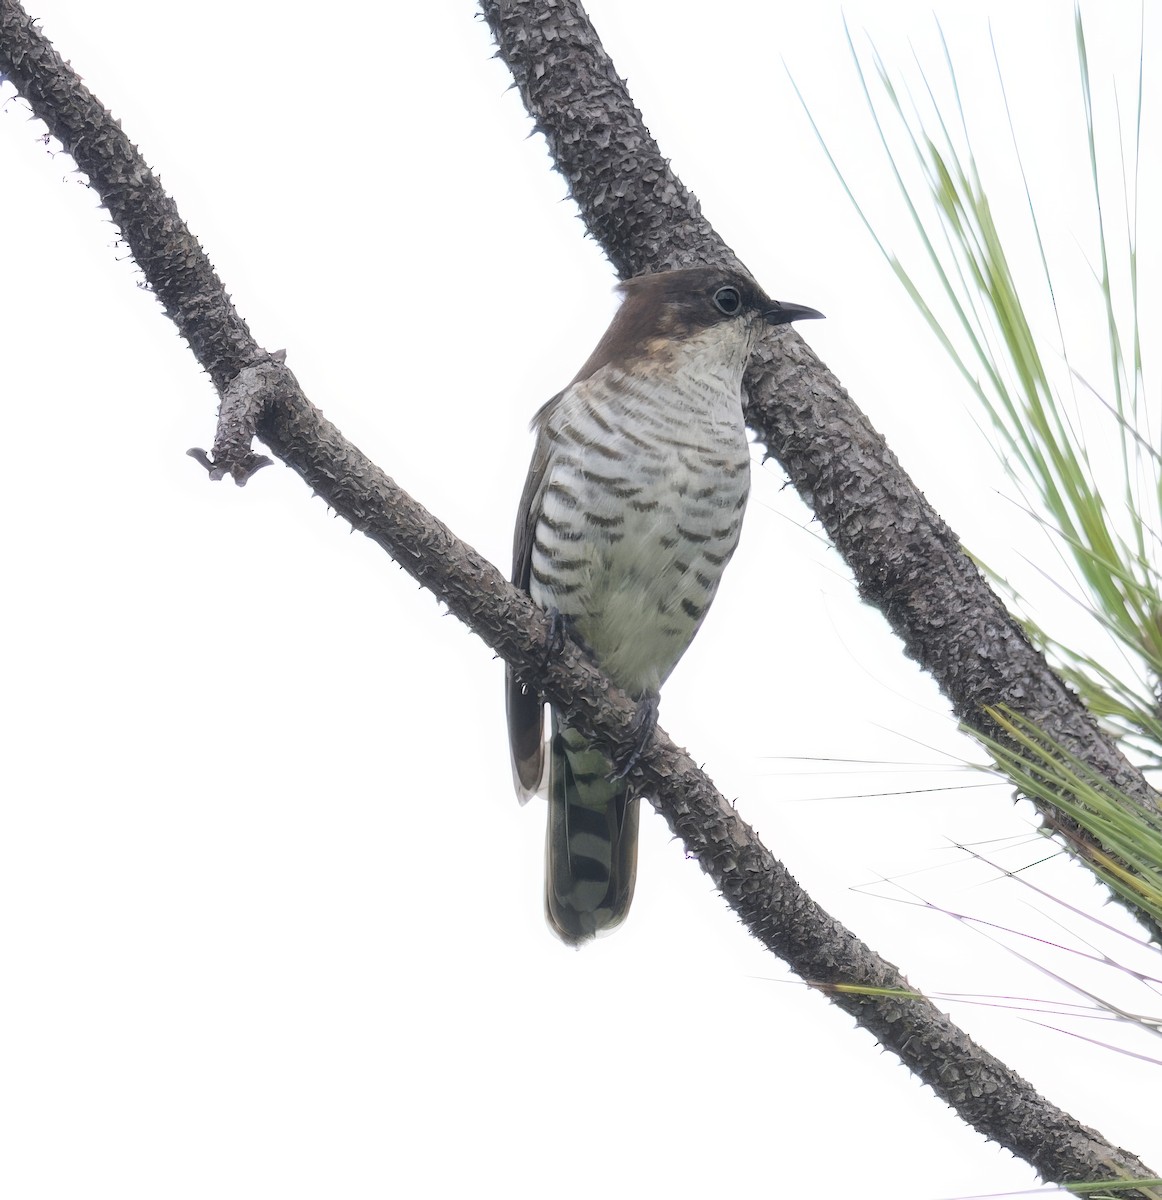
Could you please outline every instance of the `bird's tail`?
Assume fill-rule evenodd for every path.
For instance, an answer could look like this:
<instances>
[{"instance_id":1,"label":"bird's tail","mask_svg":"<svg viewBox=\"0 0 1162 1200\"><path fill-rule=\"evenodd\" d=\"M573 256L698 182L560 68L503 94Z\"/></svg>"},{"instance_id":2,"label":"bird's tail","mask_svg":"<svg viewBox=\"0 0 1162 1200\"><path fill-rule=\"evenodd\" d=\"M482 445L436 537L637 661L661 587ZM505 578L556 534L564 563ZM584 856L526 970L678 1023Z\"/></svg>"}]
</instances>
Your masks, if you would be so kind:
<instances>
[{"instance_id":1,"label":"bird's tail","mask_svg":"<svg viewBox=\"0 0 1162 1200\"><path fill-rule=\"evenodd\" d=\"M612 778L613 767L607 755L591 746L576 732L559 724L554 711L550 755L546 882L546 912L550 925L562 940L572 946L615 928L625 919L633 896L636 873L639 807L626 781Z\"/></svg>"}]
</instances>

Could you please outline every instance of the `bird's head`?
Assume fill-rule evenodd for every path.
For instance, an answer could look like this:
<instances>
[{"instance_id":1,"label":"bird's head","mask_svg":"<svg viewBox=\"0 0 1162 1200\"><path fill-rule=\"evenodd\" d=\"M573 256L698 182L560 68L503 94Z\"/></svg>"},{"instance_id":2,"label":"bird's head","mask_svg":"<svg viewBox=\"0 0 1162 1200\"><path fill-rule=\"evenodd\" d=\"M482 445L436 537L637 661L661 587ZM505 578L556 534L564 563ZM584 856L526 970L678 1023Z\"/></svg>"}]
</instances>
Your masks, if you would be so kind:
<instances>
[{"instance_id":1,"label":"bird's head","mask_svg":"<svg viewBox=\"0 0 1162 1200\"><path fill-rule=\"evenodd\" d=\"M749 348L764 325L780 325L803 319L820 318L823 314L810 307L776 301L767 296L747 274L719 267L696 267L636 276L618 285L625 298L611 325L576 379L586 378L605 365L630 366L635 360L663 358L669 351L712 330L719 329L725 339Z\"/></svg>"}]
</instances>

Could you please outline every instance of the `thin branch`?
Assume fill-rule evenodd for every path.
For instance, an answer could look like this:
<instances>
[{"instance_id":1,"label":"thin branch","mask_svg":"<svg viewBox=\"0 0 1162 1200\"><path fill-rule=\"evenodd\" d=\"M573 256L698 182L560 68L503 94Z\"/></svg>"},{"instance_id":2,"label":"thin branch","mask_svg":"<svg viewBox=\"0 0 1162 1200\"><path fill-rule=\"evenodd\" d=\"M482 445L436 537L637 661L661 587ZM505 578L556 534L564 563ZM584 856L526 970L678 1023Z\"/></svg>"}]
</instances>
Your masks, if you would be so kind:
<instances>
[{"instance_id":1,"label":"thin branch","mask_svg":"<svg viewBox=\"0 0 1162 1200\"><path fill-rule=\"evenodd\" d=\"M612 687L572 644L546 665L543 652L549 624L526 596L512 588L495 568L438 522L352 445L307 401L286 364L257 346L232 308L207 259L133 146L13 0L0 0L0 66L76 161L120 224L126 241L172 318L225 397L232 381L257 364L262 367L261 392L269 404L258 426L259 436L344 518L381 546L564 713L572 727L621 748L631 742L635 705ZM1030 1162L1044 1177L1058 1182L1147 1176L1144 1165L1039 1096L1029 1084L979 1047L928 1001L917 995L900 973L814 903L686 754L659 730L636 771L671 826L754 935L871 1032L974 1127ZM1140 1189L1127 1196L1160 1195Z\"/></svg>"}]
</instances>

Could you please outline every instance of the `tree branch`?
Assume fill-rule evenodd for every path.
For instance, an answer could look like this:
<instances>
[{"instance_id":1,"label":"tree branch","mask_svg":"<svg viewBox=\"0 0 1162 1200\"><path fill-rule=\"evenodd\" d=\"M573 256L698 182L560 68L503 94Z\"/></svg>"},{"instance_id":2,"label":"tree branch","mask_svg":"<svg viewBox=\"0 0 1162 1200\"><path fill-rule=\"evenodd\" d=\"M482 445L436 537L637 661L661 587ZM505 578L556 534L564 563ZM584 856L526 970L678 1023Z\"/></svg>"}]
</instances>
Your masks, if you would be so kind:
<instances>
[{"instance_id":1,"label":"tree branch","mask_svg":"<svg viewBox=\"0 0 1162 1200\"><path fill-rule=\"evenodd\" d=\"M747 423L816 515L856 578L860 596L882 612L912 658L932 674L962 722L1011 745L984 709L1004 705L1019 713L1121 790L1158 813L1159 797L1047 663L965 553L959 540L900 466L892 452L835 377L790 326L769 330L748 374ZM591 233L622 277L707 261L747 269L702 215L698 200L671 171L578 0L479 0L496 44ZM1085 857L1096 843L1065 814L1042 806L1051 826L1067 834L1067 844ZM1131 909L1161 942L1162 932L1137 909Z\"/></svg>"},{"instance_id":2,"label":"tree branch","mask_svg":"<svg viewBox=\"0 0 1162 1200\"><path fill-rule=\"evenodd\" d=\"M267 405L258 425L259 436L333 508L388 552L565 714L571 726L620 748L631 742L635 704L613 688L572 643L547 665L542 654L549 623L496 569L428 513L355 448L307 400L280 356L262 351L233 310L208 260L136 150L14 0L0 0L0 66L76 161L111 211L147 279L223 396L261 396ZM978 1130L1027 1160L1047 1179L1062 1181L1143 1177L1149 1173L1141 1163L1039 1096L1029 1084L982 1049L924 998L915 994L901 974L814 903L689 758L659 730L636 771L662 813L755 936L878 1038ZM255 380L230 390L253 371ZM1160 1195L1140 1189L1125 1195ZM849 988L878 989L873 996Z\"/></svg>"}]
</instances>

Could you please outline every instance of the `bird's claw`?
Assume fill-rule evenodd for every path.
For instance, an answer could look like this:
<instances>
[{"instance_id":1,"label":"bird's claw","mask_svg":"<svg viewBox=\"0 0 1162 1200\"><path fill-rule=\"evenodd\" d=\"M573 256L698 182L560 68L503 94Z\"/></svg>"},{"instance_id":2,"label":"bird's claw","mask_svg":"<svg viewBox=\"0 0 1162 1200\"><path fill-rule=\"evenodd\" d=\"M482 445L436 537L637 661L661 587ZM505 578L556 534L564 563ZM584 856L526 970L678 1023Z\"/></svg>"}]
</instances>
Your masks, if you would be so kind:
<instances>
[{"instance_id":1,"label":"bird's claw","mask_svg":"<svg viewBox=\"0 0 1162 1200\"><path fill-rule=\"evenodd\" d=\"M568 633L566 620L555 606L545 611L550 623L549 630L545 640L541 665L542 672L553 659L560 655L566 644Z\"/></svg>"},{"instance_id":2,"label":"bird's claw","mask_svg":"<svg viewBox=\"0 0 1162 1200\"><path fill-rule=\"evenodd\" d=\"M625 778L638 766L657 726L659 707L659 696L655 693L648 693L639 699L631 727L632 743L628 753L614 756L612 778L619 781Z\"/></svg>"}]
</instances>

